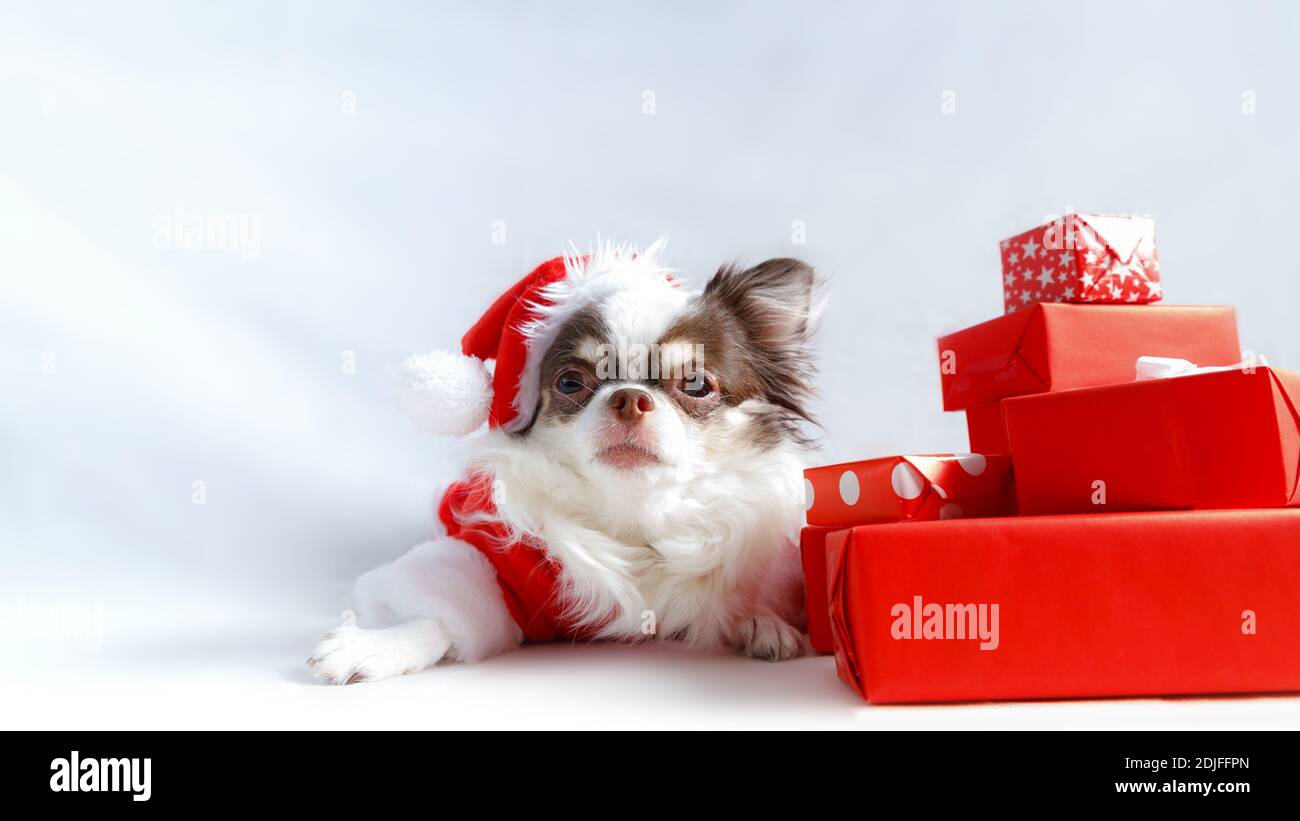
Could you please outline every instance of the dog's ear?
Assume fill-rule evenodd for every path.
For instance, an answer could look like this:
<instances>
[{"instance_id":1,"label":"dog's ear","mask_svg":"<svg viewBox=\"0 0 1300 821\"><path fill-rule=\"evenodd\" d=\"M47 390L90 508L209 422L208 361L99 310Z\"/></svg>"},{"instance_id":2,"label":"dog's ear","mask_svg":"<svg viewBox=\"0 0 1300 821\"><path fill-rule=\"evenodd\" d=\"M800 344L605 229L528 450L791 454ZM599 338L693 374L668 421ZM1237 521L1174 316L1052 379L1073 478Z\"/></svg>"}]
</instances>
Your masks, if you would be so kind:
<instances>
[{"instance_id":1,"label":"dog's ear","mask_svg":"<svg viewBox=\"0 0 1300 821\"><path fill-rule=\"evenodd\" d=\"M794 417L812 421L806 406L813 395L812 381L816 371L807 343L815 330L824 300L822 283L812 267L796 259L776 258L747 269L732 265L723 266L708 283L703 294L706 309L715 317L728 317L744 336L743 358L751 375L768 401L785 409Z\"/></svg>"},{"instance_id":2,"label":"dog's ear","mask_svg":"<svg viewBox=\"0 0 1300 821\"><path fill-rule=\"evenodd\" d=\"M823 302L821 283L813 268L800 260L789 258L774 258L747 269L725 264L711 279L704 290L704 298L714 308L726 311L740 323L750 343L775 359L804 356L807 342L814 332Z\"/></svg>"}]
</instances>

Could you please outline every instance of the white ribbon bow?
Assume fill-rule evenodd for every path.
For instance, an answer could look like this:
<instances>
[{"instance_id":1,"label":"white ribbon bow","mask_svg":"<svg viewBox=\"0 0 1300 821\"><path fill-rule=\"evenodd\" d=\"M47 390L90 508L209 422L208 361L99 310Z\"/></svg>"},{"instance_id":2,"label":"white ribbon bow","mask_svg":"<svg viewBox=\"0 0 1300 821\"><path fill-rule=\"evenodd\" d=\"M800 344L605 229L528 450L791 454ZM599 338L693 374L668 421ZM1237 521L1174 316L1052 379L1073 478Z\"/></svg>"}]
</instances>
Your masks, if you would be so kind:
<instances>
[{"instance_id":1,"label":"white ribbon bow","mask_svg":"<svg viewBox=\"0 0 1300 821\"><path fill-rule=\"evenodd\" d=\"M1247 373L1253 373L1257 368L1269 366L1266 358L1247 351L1240 362L1226 366L1200 367L1185 359L1148 356L1140 356L1136 362L1136 381L1142 381L1232 370L1240 370Z\"/></svg>"}]
</instances>

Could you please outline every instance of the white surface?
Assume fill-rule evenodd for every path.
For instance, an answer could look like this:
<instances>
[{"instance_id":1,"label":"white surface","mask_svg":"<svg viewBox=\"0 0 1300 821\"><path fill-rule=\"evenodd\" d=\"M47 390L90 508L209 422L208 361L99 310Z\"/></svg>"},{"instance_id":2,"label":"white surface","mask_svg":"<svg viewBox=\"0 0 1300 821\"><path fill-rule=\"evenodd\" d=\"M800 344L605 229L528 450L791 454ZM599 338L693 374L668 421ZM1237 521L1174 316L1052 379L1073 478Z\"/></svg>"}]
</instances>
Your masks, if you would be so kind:
<instances>
[{"instance_id":1,"label":"white surface","mask_svg":"<svg viewBox=\"0 0 1300 821\"><path fill-rule=\"evenodd\" d=\"M336 615L350 579L427 537L435 489L454 474L457 445L423 436L394 411L388 378L406 355L453 343L496 293L569 239L670 237L669 262L696 283L729 257L803 256L834 278L821 348L827 463L864 455L965 450L962 418L941 414L932 339L1000 312L997 241L1064 209L1153 213L1170 302L1239 304L1244 344L1285 368L1300 365L1292 198L1300 89L1292 39L1300 14L1292 4L1127 3L980 3L543 5L320 3L5 4L0 22L0 558L0 726L796 725L889 726L1300 726L1295 700L1244 699L880 709L858 706L822 658L774 666L641 648L537 648L472 669L441 670L388 684L325 691L308 684L300 661ZM258 218L259 252L157 248L155 219L176 213Z\"/></svg>"},{"instance_id":2,"label":"white surface","mask_svg":"<svg viewBox=\"0 0 1300 821\"><path fill-rule=\"evenodd\" d=\"M1281 697L1192 698L915 706L867 706L835 677L833 658L821 656L776 663L694 653L676 644L641 645L534 646L476 665L452 665L380 682L334 688L315 684L304 664L303 638L313 627L286 615L275 630L241 620L186 630L142 628L131 640L88 657L72 653L37 664L12 665L4 685L8 695L0 704L0 726L11 728L207 728L396 729L503 728L641 728L1016 729L1271 729L1300 726L1300 699Z\"/></svg>"}]
</instances>

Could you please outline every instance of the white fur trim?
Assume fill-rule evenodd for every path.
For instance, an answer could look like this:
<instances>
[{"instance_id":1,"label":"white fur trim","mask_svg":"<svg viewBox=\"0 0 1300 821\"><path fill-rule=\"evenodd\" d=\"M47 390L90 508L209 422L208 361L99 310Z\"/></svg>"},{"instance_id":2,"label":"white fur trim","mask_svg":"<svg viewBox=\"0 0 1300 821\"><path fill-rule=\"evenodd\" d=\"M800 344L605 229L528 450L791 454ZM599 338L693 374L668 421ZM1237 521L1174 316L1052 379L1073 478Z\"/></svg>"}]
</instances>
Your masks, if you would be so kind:
<instances>
[{"instance_id":1,"label":"white fur trim","mask_svg":"<svg viewBox=\"0 0 1300 821\"><path fill-rule=\"evenodd\" d=\"M369 626L385 627L420 618L434 618L445 628L451 639L450 658L466 662L482 660L516 648L522 641L522 632L507 609L495 572L487 558L479 550L457 539L444 537L418 545L394 562L367 572L358 579L353 590L353 599L359 618Z\"/></svg>"},{"instance_id":2,"label":"white fur trim","mask_svg":"<svg viewBox=\"0 0 1300 821\"><path fill-rule=\"evenodd\" d=\"M667 239L661 237L642 252L632 245L600 242L584 256L570 243L570 252L565 254L566 277L542 290L542 294L550 304L533 304L529 306L536 318L520 329L526 339L527 351L525 364L513 404L515 416L504 428L510 431L522 429L529 424L539 396L541 361L567 322L582 309L609 301L615 297L624 297L636 304L640 312L650 315L665 314L684 303L689 294L668 278L673 270L663 265L661 257Z\"/></svg>"},{"instance_id":3,"label":"white fur trim","mask_svg":"<svg viewBox=\"0 0 1300 821\"><path fill-rule=\"evenodd\" d=\"M491 378L483 362L473 357L438 350L408 358L401 368L398 387L400 408L420 427L431 433L448 436L464 436L480 428L488 418L492 394Z\"/></svg>"}]
</instances>

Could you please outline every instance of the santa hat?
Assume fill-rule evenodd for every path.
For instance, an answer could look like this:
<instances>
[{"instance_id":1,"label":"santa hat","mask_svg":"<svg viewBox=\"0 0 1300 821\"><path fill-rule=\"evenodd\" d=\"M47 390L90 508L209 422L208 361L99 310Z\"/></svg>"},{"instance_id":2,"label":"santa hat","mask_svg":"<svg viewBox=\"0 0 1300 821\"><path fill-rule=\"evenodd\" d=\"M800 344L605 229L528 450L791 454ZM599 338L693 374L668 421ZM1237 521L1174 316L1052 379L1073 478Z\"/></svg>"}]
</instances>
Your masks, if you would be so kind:
<instances>
[{"instance_id":1,"label":"santa hat","mask_svg":"<svg viewBox=\"0 0 1300 821\"><path fill-rule=\"evenodd\" d=\"M605 244L583 256L576 252L544 262L495 300L461 339L461 355L441 350L409 358L403 366L400 401L404 411L423 429L439 435L464 436L483 425L512 431L524 429L531 423L540 393L540 368L545 355L568 320L586 307L622 299L652 311L656 302L678 305L687 297L658 259L665 242L662 238L640 253L630 246ZM485 362L496 360L490 375Z\"/></svg>"}]
</instances>

